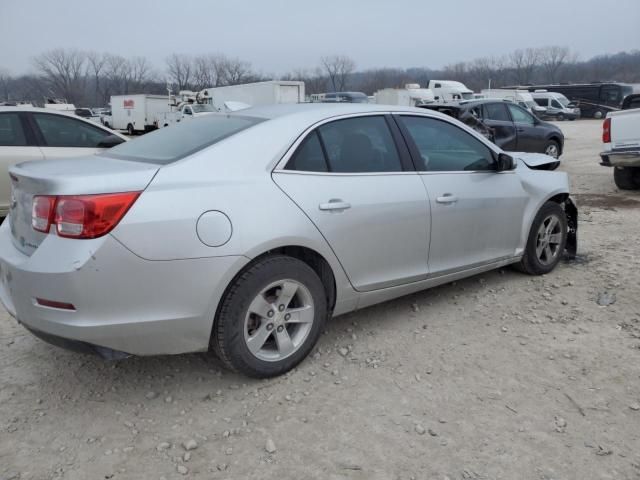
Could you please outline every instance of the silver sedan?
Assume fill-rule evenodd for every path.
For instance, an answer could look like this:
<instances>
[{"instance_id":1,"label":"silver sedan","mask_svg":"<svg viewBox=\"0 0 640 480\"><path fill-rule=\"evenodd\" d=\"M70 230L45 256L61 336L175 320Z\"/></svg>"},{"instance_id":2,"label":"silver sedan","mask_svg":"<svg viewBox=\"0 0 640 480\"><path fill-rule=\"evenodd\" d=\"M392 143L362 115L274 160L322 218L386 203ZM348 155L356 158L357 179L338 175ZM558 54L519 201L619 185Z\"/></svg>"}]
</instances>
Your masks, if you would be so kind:
<instances>
[{"instance_id":1,"label":"silver sedan","mask_svg":"<svg viewBox=\"0 0 640 480\"><path fill-rule=\"evenodd\" d=\"M0 299L11 314L36 335L52 343L96 352L108 358L213 350L229 368L257 378L283 374L304 359L313 348L328 318L404 295L510 264L531 275L551 272L565 253L576 253L576 210L570 199L567 174L552 170L558 160L539 154L507 154L465 125L438 113L418 109L357 104L314 104L254 108L231 114L215 114L155 132L92 157L20 164L10 169L13 191L9 218L0 226Z\"/></svg>"}]
</instances>

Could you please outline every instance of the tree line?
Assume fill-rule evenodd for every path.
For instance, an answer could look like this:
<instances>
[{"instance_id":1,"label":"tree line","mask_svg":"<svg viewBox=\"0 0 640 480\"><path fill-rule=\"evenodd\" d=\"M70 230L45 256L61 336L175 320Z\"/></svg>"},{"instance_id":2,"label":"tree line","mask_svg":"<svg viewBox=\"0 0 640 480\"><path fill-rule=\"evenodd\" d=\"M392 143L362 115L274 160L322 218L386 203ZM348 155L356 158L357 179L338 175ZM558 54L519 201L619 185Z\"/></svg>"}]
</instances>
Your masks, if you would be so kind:
<instances>
[{"instance_id":1,"label":"tree line","mask_svg":"<svg viewBox=\"0 0 640 480\"><path fill-rule=\"evenodd\" d=\"M166 58L164 68L159 70L144 57L127 57L111 54L59 48L44 52L32 59L33 73L14 75L0 65L0 101L30 101L40 105L48 98L60 98L80 106L105 106L111 95L139 93L166 94L168 85L175 94L180 90L200 90L206 88L275 79L280 80L301 80L305 82L307 94L350 90L361 91L369 95L382 88L392 87L399 88L408 83L418 83L424 86L430 79L459 80L475 91L490 87L544 83L567 82L571 83L601 81L640 82L640 50L598 56L582 61L568 47L551 46L540 48L517 49L506 55L480 58L471 61L452 63L440 69L420 68L375 68L357 71L355 61L346 55L323 56L316 67L295 70L283 75L268 75L256 71L250 62L217 53L197 55L172 54Z\"/></svg>"}]
</instances>

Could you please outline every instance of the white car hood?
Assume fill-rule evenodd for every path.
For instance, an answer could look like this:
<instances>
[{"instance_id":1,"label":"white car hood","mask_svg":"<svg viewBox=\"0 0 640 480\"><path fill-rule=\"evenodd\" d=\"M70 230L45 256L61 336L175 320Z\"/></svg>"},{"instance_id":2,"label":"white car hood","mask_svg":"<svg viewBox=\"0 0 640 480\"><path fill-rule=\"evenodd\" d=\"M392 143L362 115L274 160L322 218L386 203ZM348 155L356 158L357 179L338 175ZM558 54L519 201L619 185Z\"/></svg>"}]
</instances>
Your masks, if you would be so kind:
<instances>
[{"instance_id":1,"label":"white car hood","mask_svg":"<svg viewBox=\"0 0 640 480\"><path fill-rule=\"evenodd\" d=\"M552 164L561 162L561 159L556 159L552 157L545 154L539 153L515 152L508 152L512 157L519 159L523 162L529 167L534 168L539 167L543 165Z\"/></svg>"}]
</instances>

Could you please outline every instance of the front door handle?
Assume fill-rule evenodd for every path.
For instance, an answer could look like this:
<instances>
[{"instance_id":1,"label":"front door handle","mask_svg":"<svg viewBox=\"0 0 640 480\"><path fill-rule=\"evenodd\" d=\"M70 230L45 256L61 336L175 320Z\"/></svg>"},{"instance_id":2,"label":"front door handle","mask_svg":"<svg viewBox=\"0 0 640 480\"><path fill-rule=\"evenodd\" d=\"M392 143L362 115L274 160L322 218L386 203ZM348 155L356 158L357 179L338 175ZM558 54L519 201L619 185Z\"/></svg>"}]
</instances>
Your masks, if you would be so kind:
<instances>
[{"instance_id":1,"label":"front door handle","mask_svg":"<svg viewBox=\"0 0 640 480\"><path fill-rule=\"evenodd\" d=\"M447 193L442 196L437 197L436 200L437 203L446 204L450 204L454 203L458 201L458 197L448 193Z\"/></svg>"},{"instance_id":2,"label":"front door handle","mask_svg":"<svg viewBox=\"0 0 640 480\"><path fill-rule=\"evenodd\" d=\"M351 208L351 203L345 202L340 199L332 199L325 203L321 203L318 208L323 211L342 211Z\"/></svg>"}]
</instances>

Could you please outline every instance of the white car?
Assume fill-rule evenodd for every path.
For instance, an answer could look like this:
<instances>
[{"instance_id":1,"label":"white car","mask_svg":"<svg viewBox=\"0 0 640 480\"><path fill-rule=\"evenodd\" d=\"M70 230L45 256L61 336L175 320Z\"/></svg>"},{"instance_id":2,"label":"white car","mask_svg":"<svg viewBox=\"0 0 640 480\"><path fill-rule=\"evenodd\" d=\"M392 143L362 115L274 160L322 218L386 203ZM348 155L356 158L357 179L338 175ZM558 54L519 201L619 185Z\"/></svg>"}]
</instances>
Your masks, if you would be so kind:
<instances>
[{"instance_id":1,"label":"white car","mask_svg":"<svg viewBox=\"0 0 640 480\"><path fill-rule=\"evenodd\" d=\"M78 117L74 113L33 107L0 107L0 217L5 217L9 210L11 185L8 169L12 165L30 160L43 160L84 156L96 153L126 141L126 137L109 129Z\"/></svg>"}]
</instances>

